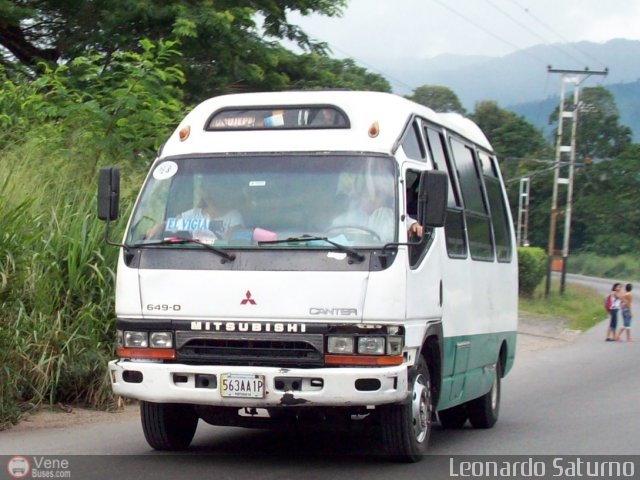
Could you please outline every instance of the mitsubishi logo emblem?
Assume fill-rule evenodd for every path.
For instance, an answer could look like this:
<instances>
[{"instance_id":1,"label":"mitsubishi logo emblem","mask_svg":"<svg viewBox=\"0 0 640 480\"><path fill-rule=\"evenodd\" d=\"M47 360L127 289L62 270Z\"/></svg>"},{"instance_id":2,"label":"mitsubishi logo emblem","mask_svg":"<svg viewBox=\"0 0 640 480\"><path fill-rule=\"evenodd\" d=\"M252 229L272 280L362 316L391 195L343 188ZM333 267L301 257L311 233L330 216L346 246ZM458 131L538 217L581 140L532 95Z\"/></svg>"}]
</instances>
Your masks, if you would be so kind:
<instances>
[{"instance_id":1,"label":"mitsubishi logo emblem","mask_svg":"<svg viewBox=\"0 0 640 480\"><path fill-rule=\"evenodd\" d=\"M241 301L241 305L251 304L252 305L256 305L256 301L251 298L252 296L250 291L248 289L246 293L246 298L245 298Z\"/></svg>"}]
</instances>

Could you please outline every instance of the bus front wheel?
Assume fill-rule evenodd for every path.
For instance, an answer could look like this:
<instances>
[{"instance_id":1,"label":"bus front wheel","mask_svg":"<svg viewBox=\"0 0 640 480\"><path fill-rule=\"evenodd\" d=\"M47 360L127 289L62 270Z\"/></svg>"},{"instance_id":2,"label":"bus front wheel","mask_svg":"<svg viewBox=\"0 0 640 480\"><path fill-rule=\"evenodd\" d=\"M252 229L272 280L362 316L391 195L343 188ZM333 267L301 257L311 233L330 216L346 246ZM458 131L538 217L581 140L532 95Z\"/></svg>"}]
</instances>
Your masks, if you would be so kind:
<instances>
[{"instance_id":1,"label":"bus front wheel","mask_svg":"<svg viewBox=\"0 0 640 480\"><path fill-rule=\"evenodd\" d=\"M149 445L156 450L184 450L189 446L194 436L199 418L191 405L154 403L141 400L140 405L141 421L144 434Z\"/></svg>"},{"instance_id":2,"label":"bus front wheel","mask_svg":"<svg viewBox=\"0 0 640 480\"><path fill-rule=\"evenodd\" d=\"M434 402L431 389L429 372L424 358L420 357L417 367L409 379L411 386L410 402L399 405L388 405L380 407L380 419L383 444L386 453L396 460L407 462L417 462L427 452L428 442L432 427L431 422L434 409Z\"/></svg>"}]
</instances>

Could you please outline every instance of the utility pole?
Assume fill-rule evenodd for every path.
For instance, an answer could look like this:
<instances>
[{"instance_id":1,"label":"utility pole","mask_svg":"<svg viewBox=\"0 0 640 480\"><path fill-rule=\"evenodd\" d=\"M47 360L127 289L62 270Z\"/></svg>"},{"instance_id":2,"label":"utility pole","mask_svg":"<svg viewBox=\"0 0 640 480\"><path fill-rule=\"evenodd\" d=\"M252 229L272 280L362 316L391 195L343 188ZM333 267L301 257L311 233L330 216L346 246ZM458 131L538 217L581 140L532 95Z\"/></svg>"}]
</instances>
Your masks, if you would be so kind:
<instances>
[{"instance_id":1,"label":"utility pole","mask_svg":"<svg viewBox=\"0 0 640 480\"><path fill-rule=\"evenodd\" d=\"M580 70L553 69L550 65L547 72L562 74L557 136L553 187L548 244L548 258L545 296L549 295L551 283L551 272L561 270L560 294L563 294L565 290L567 261L569 253L569 244L572 208L573 184L576 159L576 138L579 108L580 85L587 78L593 75L608 75L608 69L601 71L593 71L588 68ZM565 86L568 82L575 85L573 105L570 110L565 110ZM561 250L556 249L557 221L559 216L564 216L564 232ZM563 145L563 124L565 119L571 121L571 138L570 145ZM566 185L566 198L563 210L558 207L559 185ZM568 165L562 159L569 154L568 167L563 168L566 172L567 177L560 177L562 165Z\"/></svg>"},{"instance_id":2,"label":"utility pole","mask_svg":"<svg viewBox=\"0 0 640 480\"><path fill-rule=\"evenodd\" d=\"M529 204L530 200L530 177L520 177L519 200L518 214L517 245L520 246L529 246L528 233Z\"/></svg>"}]
</instances>

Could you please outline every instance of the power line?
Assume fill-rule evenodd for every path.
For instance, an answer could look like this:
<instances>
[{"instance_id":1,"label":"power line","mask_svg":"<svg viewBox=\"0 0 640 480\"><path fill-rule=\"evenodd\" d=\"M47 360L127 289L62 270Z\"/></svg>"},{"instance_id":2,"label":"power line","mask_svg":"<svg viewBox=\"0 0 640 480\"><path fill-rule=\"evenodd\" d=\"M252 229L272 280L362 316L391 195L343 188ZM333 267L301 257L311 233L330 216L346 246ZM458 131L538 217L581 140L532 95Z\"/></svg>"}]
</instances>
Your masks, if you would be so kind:
<instances>
[{"instance_id":1,"label":"power line","mask_svg":"<svg viewBox=\"0 0 640 480\"><path fill-rule=\"evenodd\" d=\"M516 24L543 42L547 46L555 49L564 55L574 60L579 63L582 63L582 61L565 50L557 45L552 44L544 37L537 32L533 30L523 23L499 7L491 0L485 0L489 5Z\"/></svg>"},{"instance_id":2,"label":"power line","mask_svg":"<svg viewBox=\"0 0 640 480\"><path fill-rule=\"evenodd\" d=\"M498 35L458 11L447 5L443 1L439 0L433 0L434 2L458 16L485 33L520 52L533 58L539 62L543 64L548 64L544 60L523 48Z\"/></svg>"},{"instance_id":3,"label":"power line","mask_svg":"<svg viewBox=\"0 0 640 480\"><path fill-rule=\"evenodd\" d=\"M492 6L495 9L515 23L539 39L544 43L548 43L546 39L536 32L532 30L527 26L512 16L496 5L490 0L485 0L485 2Z\"/></svg>"},{"instance_id":4,"label":"power line","mask_svg":"<svg viewBox=\"0 0 640 480\"><path fill-rule=\"evenodd\" d=\"M596 58L588 52L584 51L576 46L574 43L568 40L550 27L544 22L534 15L529 8L523 6L516 0L512 0L514 4L515 4L519 7L528 15L535 21L547 30L560 39L566 44L577 51L586 58L588 58L603 66L606 64L600 60Z\"/></svg>"}]
</instances>

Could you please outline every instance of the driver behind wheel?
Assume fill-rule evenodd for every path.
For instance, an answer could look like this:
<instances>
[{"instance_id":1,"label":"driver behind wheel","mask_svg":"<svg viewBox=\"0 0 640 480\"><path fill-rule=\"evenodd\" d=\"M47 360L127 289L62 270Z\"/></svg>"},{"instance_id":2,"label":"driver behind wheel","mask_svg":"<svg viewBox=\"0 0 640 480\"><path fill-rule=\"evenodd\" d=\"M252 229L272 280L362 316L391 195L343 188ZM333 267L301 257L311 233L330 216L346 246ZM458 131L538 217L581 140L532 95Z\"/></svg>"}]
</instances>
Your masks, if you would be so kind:
<instances>
[{"instance_id":1,"label":"driver behind wheel","mask_svg":"<svg viewBox=\"0 0 640 480\"><path fill-rule=\"evenodd\" d=\"M350 196L350 200L345 211L334 218L330 227L337 229L344 226L346 231L349 227L355 228L360 227L375 232L383 243L394 241L395 226L393 194L394 192L393 177L382 174L386 172L375 172L370 164L365 172L355 180Z\"/></svg>"}]
</instances>

